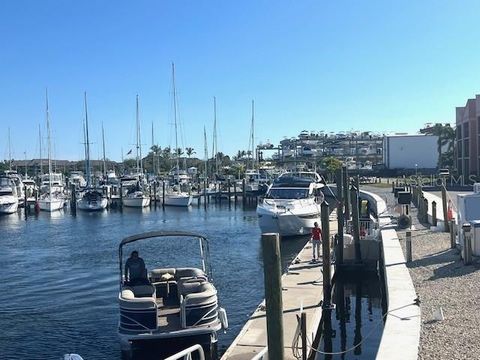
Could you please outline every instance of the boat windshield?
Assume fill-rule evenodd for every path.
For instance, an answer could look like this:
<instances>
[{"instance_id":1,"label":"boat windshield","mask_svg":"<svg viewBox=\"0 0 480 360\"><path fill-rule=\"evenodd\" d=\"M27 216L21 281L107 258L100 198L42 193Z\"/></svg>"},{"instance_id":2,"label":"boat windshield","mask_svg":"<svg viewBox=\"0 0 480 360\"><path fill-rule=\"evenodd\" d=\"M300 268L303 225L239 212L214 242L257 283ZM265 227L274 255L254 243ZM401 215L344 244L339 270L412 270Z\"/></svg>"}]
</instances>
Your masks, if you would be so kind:
<instances>
[{"instance_id":1,"label":"boat windshield","mask_svg":"<svg viewBox=\"0 0 480 360\"><path fill-rule=\"evenodd\" d=\"M265 198L272 199L301 199L308 198L309 193L309 189L303 188L272 188L265 197Z\"/></svg>"},{"instance_id":2,"label":"boat windshield","mask_svg":"<svg viewBox=\"0 0 480 360\"><path fill-rule=\"evenodd\" d=\"M0 190L0 196L13 195L13 191L9 189L4 189Z\"/></svg>"}]
</instances>

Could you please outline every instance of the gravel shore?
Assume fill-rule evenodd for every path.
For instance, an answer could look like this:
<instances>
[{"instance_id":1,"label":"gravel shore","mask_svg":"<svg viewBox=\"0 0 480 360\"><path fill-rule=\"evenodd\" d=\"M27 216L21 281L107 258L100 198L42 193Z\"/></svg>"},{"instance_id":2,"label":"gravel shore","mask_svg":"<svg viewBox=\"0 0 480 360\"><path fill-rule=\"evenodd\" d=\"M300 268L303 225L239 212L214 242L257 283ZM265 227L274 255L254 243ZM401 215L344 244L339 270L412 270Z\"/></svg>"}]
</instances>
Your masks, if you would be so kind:
<instances>
[{"instance_id":1,"label":"gravel shore","mask_svg":"<svg viewBox=\"0 0 480 360\"><path fill-rule=\"evenodd\" d=\"M416 217L416 209L412 208L412 218L415 229L412 233L412 263L407 265L417 293L421 301L422 319L419 359L480 359L480 270L480 262L476 258L470 266L464 266L457 249L450 249L450 237L448 233L433 232L426 226L419 223ZM395 201L390 189L370 186L361 187L366 190L373 192L387 199L388 208L393 209ZM435 321L434 312L440 308L443 310L444 321ZM405 253L405 231L397 231L398 236Z\"/></svg>"}]
</instances>

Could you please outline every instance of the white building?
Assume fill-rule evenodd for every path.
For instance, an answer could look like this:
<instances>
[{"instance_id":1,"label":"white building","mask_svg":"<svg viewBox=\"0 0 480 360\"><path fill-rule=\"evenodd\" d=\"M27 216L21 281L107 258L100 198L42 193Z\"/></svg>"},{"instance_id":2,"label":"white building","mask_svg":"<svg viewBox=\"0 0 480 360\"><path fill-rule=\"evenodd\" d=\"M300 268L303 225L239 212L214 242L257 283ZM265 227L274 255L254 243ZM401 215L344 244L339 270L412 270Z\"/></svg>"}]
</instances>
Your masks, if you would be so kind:
<instances>
[{"instance_id":1,"label":"white building","mask_svg":"<svg viewBox=\"0 0 480 360\"><path fill-rule=\"evenodd\" d=\"M383 156L384 164L387 169L433 169L437 168L439 156L438 151L438 136L421 134L417 135L397 135L385 136L383 142Z\"/></svg>"}]
</instances>

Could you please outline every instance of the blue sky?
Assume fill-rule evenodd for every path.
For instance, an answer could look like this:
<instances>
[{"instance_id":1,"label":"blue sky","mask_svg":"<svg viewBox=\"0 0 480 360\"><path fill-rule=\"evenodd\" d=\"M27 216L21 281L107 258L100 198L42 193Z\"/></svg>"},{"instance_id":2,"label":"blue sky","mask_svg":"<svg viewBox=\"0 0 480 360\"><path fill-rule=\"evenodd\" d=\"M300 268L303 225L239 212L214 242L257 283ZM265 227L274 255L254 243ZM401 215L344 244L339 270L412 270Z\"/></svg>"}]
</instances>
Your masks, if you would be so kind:
<instances>
[{"instance_id":1,"label":"blue sky","mask_svg":"<svg viewBox=\"0 0 480 360\"><path fill-rule=\"evenodd\" d=\"M151 144L151 124L154 123L156 142L162 147L175 144L172 130L171 61L175 62L180 115L183 130L184 146L191 146L203 158L203 126L207 127L210 152L213 117L213 96L217 96L218 140L219 150L229 154L248 147L250 127L250 101L256 99L256 142L277 142L285 136L296 136L302 129L332 131L360 130L416 132L425 122L455 122L455 108L480 91L480 50L478 46L480 1L362 1L278 0L274 1L138 0L134 1L4 0L0 2L0 124L0 157L8 157L7 128L11 128L13 158L39 157L38 125L45 132L44 88L48 87L55 152L57 158L78 159L83 157L82 137L83 91L88 93L92 158L99 158L101 146L101 123L105 126L108 158L117 160L132 147L135 139L135 95L139 93L144 154Z\"/></svg>"}]
</instances>

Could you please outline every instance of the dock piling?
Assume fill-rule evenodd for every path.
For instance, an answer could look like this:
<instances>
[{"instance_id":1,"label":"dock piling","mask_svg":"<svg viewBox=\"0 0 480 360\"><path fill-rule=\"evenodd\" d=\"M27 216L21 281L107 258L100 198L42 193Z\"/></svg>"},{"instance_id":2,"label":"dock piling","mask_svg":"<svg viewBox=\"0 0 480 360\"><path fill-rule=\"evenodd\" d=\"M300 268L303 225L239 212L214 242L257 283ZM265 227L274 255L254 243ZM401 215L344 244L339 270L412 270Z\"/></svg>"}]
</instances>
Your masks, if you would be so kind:
<instances>
[{"instance_id":1,"label":"dock piling","mask_svg":"<svg viewBox=\"0 0 480 360\"><path fill-rule=\"evenodd\" d=\"M447 201L447 197L445 183L445 179L442 179L442 186L441 190L442 194L442 203L444 222L445 226L444 230L445 232L449 232L449 221L448 214Z\"/></svg>"},{"instance_id":2,"label":"dock piling","mask_svg":"<svg viewBox=\"0 0 480 360\"><path fill-rule=\"evenodd\" d=\"M407 231L406 234L406 257L407 263L413 262L412 261L412 250L411 235L411 231Z\"/></svg>"},{"instance_id":3,"label":"dock piling","mask_svg":"<svg viewBox=\"0 0 480 360\"><path fill-rule=\"evenodd\" d=\"M344 173L343 182L343 189L344 195L343 193L344 207L345 214L344 218L344 222L350 220L350 207L349 202L350 204L349 197L349 190L348 192L349 178L348 171L346 166L345 166L341 169L343 169L343 175Z\"/></svg>"},{"instance_id":4,"label":"dock piling","mask_svg":"<svg viewBox=\"0 0 480 360\"><path fill-rule=\"evenodd\" d=\"M450 220L449 228L450 234L450 245L451 249L454 249L456 247L455 234L455 224L454 220Z\"/></svg>"},{"instance_id":5,"label":"dock piling","mask_svg":"<svg viewBox=\"0 0 480 360\"><path fill-rule=\"evenodd\" d=\"M359 215L359 211L358 196L357 190L354 185L351 185L350 191L352 211L353 233L354 237L355 259L355 263L361 263L361 259L360 238Z\"/></svg>"},{"instance_id":6,"label":"dock piling","mask_svg":"<svg viewBox=\"0 0 480 360\"><path fill-rule=\"evenodd\" d=\"M343 172L343 168L338 170L336 178L337 188L337 223L338 233L337 231L338 236L337 238L338 240L336 252L336 265L343 265L343 255L344 239L343 235L344 229L344 209L343 205L344 201L343 192L343 179L344 175Z\"/></svg>"},{"instance_id":7,"label":"dock piling","mask_svg":"<svg viewBox=\"0 0 480 360\"><path fill-rule=\"evenodd\" d=\"M71 184L71 201L70 206L72 214L73 215L75 216L76 214L76 197L75 184Z\"/></svg>"},{"instance_id":8,"label":"dock piling","mask_svg":"<svg viewBox=\"0 0 480 360\"><path fill-rule=\"evenodd\" d=\"M25 220L27 220L28 216L29 207L28 203L28 199L27 188L25 184L24 187L24 206L25 216Z\"/></svg>"},{"instance_id":9,"label":"dock piling","mask_svg":"<svg viewBox=\"0 0 480 360\"><path fill-rule=\"evenodd\" d=\"M437 205L435 201L432 201L432 225L436 227L437 225L437 211L436 207Z\"/></svg>"},{"instance_id":10,"label":"dock piling","mask_svg":"<svg viewBox=\"0 0 480 360\"><path fill-rule=\"evenodd\" d=\"M323 293L324 299L323 304L323 308L330 307L331 299L331 270L330 247L330 235L329 212L329 205L325 200L321 205L321 219L322 241L322 251L323 273Z\"/></svg>"},{"instance_id":11,"label":"dock piling","mask_svg":"<svg viewBox=\"0 0 480 360\"><path fill-rule=\"evenodd\" d=\"M273 359L284 360L283 322L283 311L281 273L281 261L279 239L279 234L275 233L266 233L262 235L262 243L264 270L265 296L266 307L268 359Z\"/></svg>"},{"instance_id":12,"label":"dock piling","mask_svg":"<svg viewBox=\"0 0 480 360\"><path fill-rule=\"evenodd\" d=\"M166 185L164 180L162 183L162 207L164 210L165 206L165 197Z\"/></svg>"}]
</instances>

